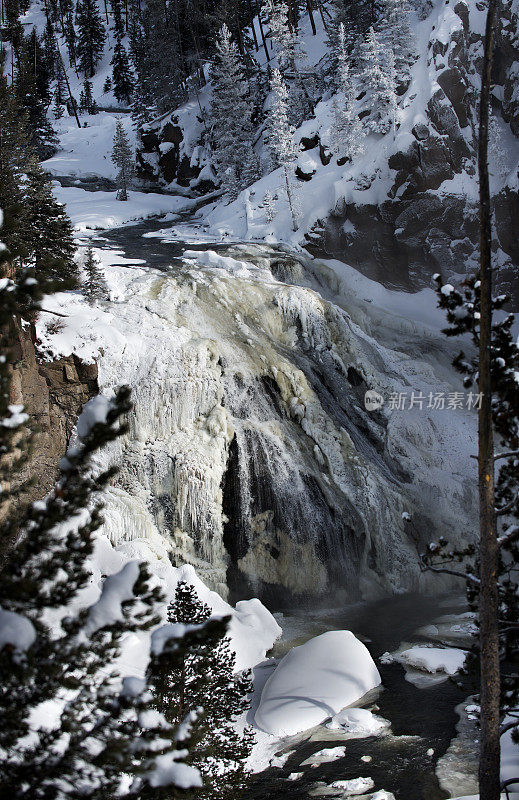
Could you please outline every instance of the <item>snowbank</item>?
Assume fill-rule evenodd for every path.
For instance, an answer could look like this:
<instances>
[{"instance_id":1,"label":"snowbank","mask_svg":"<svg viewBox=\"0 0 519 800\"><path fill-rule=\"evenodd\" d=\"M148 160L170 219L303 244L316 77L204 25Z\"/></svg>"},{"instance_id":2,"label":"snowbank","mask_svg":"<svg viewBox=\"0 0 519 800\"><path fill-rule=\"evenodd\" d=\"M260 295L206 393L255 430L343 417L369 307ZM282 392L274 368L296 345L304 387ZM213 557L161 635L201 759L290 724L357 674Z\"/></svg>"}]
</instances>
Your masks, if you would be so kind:
<instances>
[{"instance_id":1,"label":"snowbank","mask_svg":"<svg viewBox=\"0 0 519 800\"><path fill-rule=\"evenodd\" d=\"M260 704L255 716L256 724L263 730L274 735L288 736L310 728L337 714L343 708L356 702L370 690L379 685L381 681L378 671L366 647L349 631L330 631L312 639L303 645L292 649L281 661L263 689Z\"/></svg>"},{"instance_id":2,"label":"snowbank","mask_svg":"<svg viewBox=\"0 0 519 800\"><path fill-rule=\"evenodd\" d=\"M99 191L93 192L77 187L64 187L54 182L54 193L59 202L66 205L67 212L77 232L104 230L168 213L176 213L190 208L195 201L183 197L149 192L128 191L128 201L117 201L115 191Z\"/></svg>"}]
</instances>

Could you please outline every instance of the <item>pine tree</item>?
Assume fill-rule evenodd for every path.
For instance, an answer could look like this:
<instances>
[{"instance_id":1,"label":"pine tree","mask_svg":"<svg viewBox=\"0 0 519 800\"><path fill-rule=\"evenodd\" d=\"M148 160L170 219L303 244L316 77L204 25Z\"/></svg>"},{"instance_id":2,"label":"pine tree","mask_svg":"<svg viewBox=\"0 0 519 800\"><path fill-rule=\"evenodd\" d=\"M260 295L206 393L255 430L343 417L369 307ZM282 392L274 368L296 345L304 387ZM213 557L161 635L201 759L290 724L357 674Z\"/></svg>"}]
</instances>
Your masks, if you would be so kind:
<instances>
[{"instance_id":1,"label":"pine tree","mask_svg":"<svg viewBox=\"0 0 519 800\"><path fill-rule=\"evenodd\" d=\"M90 114L96 114L98 111L93 95L93 88L92 83L88 80L84 80L83 88L80 94L79 105L79 111Z\"/></svg>"},{"instance_id":2,"label":"pine tree","mask_svg":"<svg viewBox=\"0 0 519 800\"><path fill-rule=\"evenodd\" d=\"M290 124L288 118L288 92L279 70L274 68L271 79L272 103L268 113L267 126L267 145L270 151L272 161L274 165L283 167L286 191L292 220L293 230L297 231L297 216L294 196L289 177L289 168L298 154L293 141L294 128Z\"/></svg>"},{"instance_id":3,"label":"pine tree","mask_svg":"<svg viewBox=\"0 0 519 800\"><path fill-rule=\"evenodd\" d=\"M144 565L129 561L121 571L105 580L99 602L76 613L70 606L92 579L87 560L94 550L93 534L102 522L101 505L96 496L113 476L113 468L96 475L92 470L91 456L126 430L118 420L129 408L129 390L122 389L111 402L95 397L96 411L92 418L82 415L79 429L82 437L61 462L61 474L55 488L44 500L26 507L23 513L4 492L2 507L2 541L16 533L19 544L9 553L0 576L0 682L0 778L3 794L17 800L59 800L82 797L97 800L116 800L124 774L135 777L127 796L163 800L166 789L172 794L176 782L184 789L201 785L199 771L185 764L186 748L191 743L185 721L173 727L152 715L145 683L134 678L123 680L122 692L113 681L114 661L120 654L120 641L129 632L148 629L159 621L157 610L161 597ZM28 416L17 408L4 408L8 390L2 396L2 454L10 451ZM52 702L60 715L51 729L34 729L29 720L32 713L47 700ZM183 657L182 631L170 631L161 634L162 646L167 645L169 659ZM0 289L0 317L13 308L12 298L5 299L6 287ZM189 647L208 636L203 627L189 633ZM53 632L46 623L50 612L62 617L61 626ZM178 764L177 772L161 770L161 760ZM2 473L11 477L12 461L7 465L5 455L0 464ZM9 371L0 369L2 388L9 389Z\"/></svg>"},{"instance_id":4,"label":"pine tree","mask_svg":"<svg viewBox=\"0 0 519 800\"><path fill-rule=\"evenodd\" d=\"M414 57L415 44L410 25L410 8L407 0L385 0L385 4L381 34L381 38L394 55L396 75L400 78L405 78L409 73L409 69Z\"/></svg>"},{"instance_id":5,"label":"pine tree","mask_svg":"<svg viewBox=\"0 0 519 800\"><path fill-rule=\"evenodd\" d=\"M327 40L332 54L332 76L336 66L335 56L339 45L339 34L341 23L344 27L346 52L351 56L356 48L358 42L365 38L370 26L376 23L376 4L371 0L330 0L328 7L331 12L332 18L328 23L328 35Z\"/></svg>"},{"instance_id":6,"label":"pine tree","mask_svg":"<svg viewBox=\"0 0 519 800\"><path fill-rule=\"evenodd\" d=\"M36 278L46 280L49 292L77 287L78 282L78 271L74 256L76 249L74 242L72 226L63 206L55 200L50 182L37 162L33 160L27 171L27 182L24 200L25 206L24 230L23 237L30 254L29 263L34 266Z\"/></svg>"},{"instance_id":7,"label":"pine tree","mask_svg":"<svg viewBox=\"0 0 519 800\"><path fill-rule=\"evenodd\" d=\"M275 216L275 210L274 197L269 189L264 193L263 202L263 206L265 210L265 218L268 225L274 220Z\"/></svg>"},{"instance_id":8,"label":"pine tree","mask_svg":"<svg viewBox=\"0 0 519 800\"><path fill-rule=\"evenodd\" d=\"M203 709L202 715L193 728L190 762L200 770L204 778L205 786L199 796L213 799L222 798L236 799L242 796L247 787L247 776L245 762L252 748L253 736L248 728L242 735L237 731L234 722L249 706L248 696L252 691L252 682L249 674L235 674L235 654L230 648L228 639L223 631L217 641L201 644L188 650L179 664L162 674L159 680L150 678L156 707L170 723L176 723L199 708ZM184 582L178 582L175 597L168 610L168 622L190 625L205 623L211 615L211 609L199 599L194 587Z\"/></svg>"},{"instance_id":9,"label":"pine tree","mask_svg":"<svg viewBox=\"0 0 519 800\"><path fill-rule=\"evenodd\" d=\"M86 251L83 266L83 270L85 277L82 283L83 292L89 303L93 305L96 301L109 299L109 294L107 285L104 276L99 267L99 263L94 253L93 247L89 246Z\"/></svg>"},{"instance_id":10,"label":"pine tree","mask_svg":"<svg viewBox=\"0 0 519 800\"><path fill-rule=\"evenodd\" d=\"M134 79L130 67L128 56L125 48L119 35L117 35L111 64L113 68L112 77L113 92L117 100L125 103L129 105L132 94Z\"/></svg>"},{"instance_id":11,"label":"pine tree","mask_svg":"<svg viewBox=\"0 0 519 800\"><path fill-rule=\"evenodd\" d=\"M263 9L269 20L271 36L276 46L276 53L280 71L284 72L290 70L295 76L295 84L290 101L290 112L295 124L300 124L301 120L314 114L314 106L301 72L304 67L306 56L296 29L288 23L288 7L284 0L264 0Z\"/></svg>"},{"instance_id":12,"label":"pine tree","mask_svg":"<svg viewBox=\"0 0 519 800\"><path fill-rule=\"evenodd\" d=\"M367 93L367 102L370 109L370 116L366 124L368 129L379 133L387 133L393 123L396 106L395 77L394 64L391 60L392 56L390 51L383 46L373 28L370 27L367 37L362 47L362 58L363 64L362 81ZM393 111L393 118L390 117Z\"/></svg>"},{"instance_id":13,"label":"pine tree","mask_svg":"<svg viewBox=\"0 0 519 800\"><path fill-rule=\"evenodd\" d=\"M102 55L106 38L106 32L95 0L78 0L76 8L76 21L78 28L77 44L76 48L80 67L87 79L91 78L95 75L96 67Z\"/></svg>"},{"instance_id":14,"label":"pine tree","mask_svg":"<svg viewBox=\"0 0 519 800\"><path fill-rule=\"evenodd\" d=\"M20 20L21 10L19 0L4 0L5 28L5 37L12 45L14 52L18 55L23 39L23 27Z\"/></svg>"},{"instance_id":15,"label":"pine tree","mask_svg":"<svg viewBox=\"0 0 519 800\"><path fill-rule=\"evenodd\" d=\"M118 186L117 199L123 201L128 200L127 190L129 181L134 171L133 153L126 133L123 126L122 122L119 117L116 122L116 129L113 141L113 146L111 158L118 171L116 180Z\"/></svg>"},{"instance_id":16,"label":"pine tree","mask_svg":"<svg viewBox=\"0 0 519 800\"><path fill-rule=\"evenodd\" d=\"M124 24L122 19L121 0L111 0L110 4L111 6L113 18L113 28L116 38L121 38L125 36Z\"/></svg>"},{"instance_id":17,"label":"pine tree","mask_svg":"<svg viewBox=\"0 0 519 800\"><path fill-rule=\"evenodd\" d=\"M110 76L107 76L103 85L103 93L107 93L111 91L112 87L112 80Z\"/></svg>"},{"instance_id":18,"label":"pine tree","mask_svg":"<svg viewBox=\"0 0 519 800\"><path fill-rule=\"evenodd\" d=\"M29 252L25 240L24 231L26 210L23 187L24 176L31 162L31 157L35 156L29 136L28 114L19 104L16 96L3 71L4 58L0 56L0 206L5 215L2 238L16 262L23 261Z\"/></svg>"},{"instance_id":19,"label":"pine tree","mask_svg":"<svg viewBox=\"0 0 519 800\"><path fill-rule=\"evenodd\" d=\"M339 158L352 160L363 152L364 148L363 137L363 129L356 110L356 100L354 87L350 75L349 61L347 52L345 30L344 26L341 22L338 30L336 57L337 66L336 71L336 85L337 93L333 102L333 124L331 132L331 149Z\"/></svg>"},{"instance_id":20,"label":"pine tree","mask_svg":"<svg viewBox=\"0 0 519 800\"><path fill-rule=\"evenodd\" d=\"M252 144L252 106L248 96L249 92L236 45L232 41L228 28L225 24L220 30L216 42L216 53L211 72L213 80L213 96L211 106L211 117L213 125L213 150L215 154L217 171L222 187L230 200L234 199L242 189L254 181L258 174L258 167Z\"/></svg>"},{"instance_id":21,"label":"pine tree","mask_svg":"<svg viewBox=\"0 0 519 800\"><path fill-rule=\"evenodd\" d=\"M27 114L31 140L39 156L43 160L54 154L57 148L57 139L47 116L47 109L51 102L50 83L50 75L47 69L45 56L35 29L24 39L20 47L17 73L14 84L16 94L20 105Z\"/></svg>"}]
</instances>

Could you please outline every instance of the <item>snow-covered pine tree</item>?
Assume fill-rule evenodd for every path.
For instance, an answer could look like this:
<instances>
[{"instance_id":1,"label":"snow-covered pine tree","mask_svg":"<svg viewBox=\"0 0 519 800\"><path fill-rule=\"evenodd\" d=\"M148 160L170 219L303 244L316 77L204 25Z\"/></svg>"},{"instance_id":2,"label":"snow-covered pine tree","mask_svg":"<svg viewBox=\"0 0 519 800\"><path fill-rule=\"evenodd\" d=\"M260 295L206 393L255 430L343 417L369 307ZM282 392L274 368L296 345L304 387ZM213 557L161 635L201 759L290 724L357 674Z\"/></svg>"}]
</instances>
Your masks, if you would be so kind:
<instances>
[{"instance_id":1,"label":"snow-covered pine tree","mask_svg":"<svg viewBox=\"0 0 519 800\"><path fill-rule=\"evenodd\" d=\"M110 76L107 76L103 85L103 93L107 93L111 91L112 87L112 80Z\"/></svg>"},{"instance_id":2,"label":"snow-covered pine tree","mask_svg":"<svg viewBox=\"0 0 519 800\"><path fill-rule=\"evenodd\" d=\"M103 274L99 266L99 263L95 255L93 248L89 246L86 251L83 266L84 277L82 281L82 290L89 303L93 305L96 301L109 299L109 294L107 285Z\"/></svg>"},{"instance_id":3,"label":"snow-covered pine tree","mask_svg":"<svg viewBox=\"0 0 519 800\"><path fill-rule=\"evenodd\" d=\"M93 94L93 87L91 81L85 79L83 86L83 88L80 94L79 105L80 111L89 114L96 114L98 111Z\"/></svg>"},{"instance_id":4,"label":"snow-covered pine tree","mask_svg":"<svg viewBox=\"0 0 519 800\"><path fill-rule=\"evenodd\" d=\"M288 7L284 0L264 0L262 10L269 20L271 36L276 46L276 54L280 71L284 73L288 70L294 74L294 89L289 95L290 100L289 107L290 116L297 126L304 119L314 113L314 105L308 88L301 72L304 67L306 56L298 33L294 26L289 26L288 13Z\"/></svg>"},{"instance_id":5,"label":"snow-covered pine tree","mask_svg":"<svg viewBox=\"0 0 519 800\"><path fill-rule=\"evenodd\" d=\"M376 21L376 4L371 0L330 0L328 7L332 17L328 24L328 35L327 40L330 48L333 61L333 70L336 66L335 57L338 46L340 25L344 25L346 40L346 48L349 55L353 52L358 41L364 38L370 25L374 25Z\"/></svg>"},{"instance_id":6,"label":"snow-covered pine tree","mask_svg":"<svg viewBox=\"0 0 519 800\"><path fill-rule=\"evenodd\" d=\"M215 642L201 644L187 650L181 660L157 676L149 676L149 681L154 689L154 701L157 708L170 723L176 723L190 713L202 707L203 713L193 727L190 762L200 770L204 778L205 788L198 796L212 799L227 798L234 800L241 797L247 786L245 763L253 745L253 736L249 728L241 735L233 722L251 705L248 698L252 691L252 683L249 673L235 674L236 657L229 645L229 641L224 630ZM168 608L168 622L191 625L204 623L211 615L211 609L200 600L194 587L181 581L177 586L174 600Z\"/></svg>"},{"instance_id":7,"label":"snow-covered pine tree","mask_svg":"<svg viewBox=\"0 0 519 800\"><path fill-rule=\"evenodd\" d=\"M333 123L331 131L331 149L340 160L345 159L352 160L364 151L364 132L356 110L356 95L351 77L344 24L340 23L338 32L335 56L337 65L335 76L335 84L337 93L333 101Z\"/></svg>"},{"instance_id":8,"label":"snow-covered pine tree","mask_svg":"<svg viewBox=\"0 0 519 800\"><path fill-rule=\"evenodd\" d=\"M129 200L127 195L128 184L132 176L134 171L133 152L127 135L124 129L121 119L119 117L116 121L116 128L113 143L111 158L118 170L116 181L118 186L117 199L123 201Z\"/></svg>"},{"instance_id":9,"label":"snow-covered pine tree","mask_svg":"<svg viewBox=\"0 0 519 800\"><path fill-rule=\"evenodd\" d=\"M274 197L271 191L267 189L264 195L263 200L263 207L265 211L265 218L268 225L274 220L276 211L275 210L275 204Z\"/></svg>"},{"instance_id":10,"label":"snow-covered pine tree","mask_svg":"<svg viewBox=\"0 0 519 800\"><path fill-rule=\"evenodd\" d=\"M76 49L80 68L87 79L92 78L95 74L97 65L102 56L106 37L106 33L102 19L97 6L96 0L78 0L76 8L76 20L78 31Z\"/></svg>"},{"instance_id":11,"label":"snow-covered pine tree","mask_svg":"<svg viewBox=\"0 0 519 800\"><path fill-rule=\"evenodd\" d=\"M388 111L393 132L393 139L396 134L396 118L398 105L397 104L396 85L397 79L395 63L395 58L392 50L388 47L386 51L386 69L385 73L386 83L386 92Z\"/></svg>"},{"instance_id":12,"label":"snow-covered pine tree","mask_svg":"<svg viewBox=\"0 0 519 800\"><path fill-rule=\"evenodd\" d=\"M268 148L270 152L272 162L275 167L281 166L283 170L288 201L292 220L293 230L296 231L298 226L294 194L291 184L289 170L297 155L297 151L293 141L294 127L289 123L288 114L288 92L280 72L277 68L272 71L271 85L272 101L268 112L266 134Z\"/></svg>"},{"instance_id":13,"label":"snow-covered pine tree","mask_svg":"<svg viewBox=\"0 0 519 800\"><path fill-rule=\"evenodd\" d=\"M380 41L373 27L369 28L368 34L361 47L363 68L361 77L363 85L367 93L365 102L370 110L370 114L365 123L368 130L380 133L387 133L393 123L390 116L393 105L396 101L394 75L394 68L390 76L388 69L388 50Z\"/></svg>"},{"instance_id":14,"label":"snow-covered pine tree","mask_svg":"<svg viewBox=\"0 0 519 800\"><path fill-rule=\"evenodd\" d=\"M116 34L116 37L113 54L111 61L112 68L112 80L113 92L117 100L124 103L129 104L131 99L134 82L126 49L119 34Z\"/></svg>"},{"instance_id":15,"label":"snow-covered pine tree","mask_svg":"<svg viewBox=\"0 0 519 800\"><path fill-rule=\"evenodd\" d=\"M249 98L249 90L237 47L232 40L229 29L224 24L218 34L216 41L216 52L211 71L213 82L213 94L211 104L212 136L212 145L216 161L217 174L229 200L234 200L241 190L254 181L258 176L257 160L252 145L252 105Z\"/></svg>"},{"instance_id":16,"label":"snow-covered pine tree","mask_svg":"<svg viewBox=\"0 0 519 800\"><path fill-rule=\"evenodd\" d=\"M405 80L409 73L409 68L415 54L415 44L410 25L410 9L408 0L385 0L385 5L380 35L381 39L394 54L395 69L397 78Z\"/></svg>"},{"instance_id":17,"label":"snow-covered pine tree","mask_svg":"<svg viewBox=\"0 0 519 800\"><path fill-rule=\"evenodd\" d=\"M45 280L49 292L78 286L78 271L74 256L76 249L74 242L72 225L63 207L53 196L51 184L37 161L34 158L28 166L24 202L25 206L23 239L29 252L29 263L34 266L36 278Z\"/></svg>"}]
</instances>

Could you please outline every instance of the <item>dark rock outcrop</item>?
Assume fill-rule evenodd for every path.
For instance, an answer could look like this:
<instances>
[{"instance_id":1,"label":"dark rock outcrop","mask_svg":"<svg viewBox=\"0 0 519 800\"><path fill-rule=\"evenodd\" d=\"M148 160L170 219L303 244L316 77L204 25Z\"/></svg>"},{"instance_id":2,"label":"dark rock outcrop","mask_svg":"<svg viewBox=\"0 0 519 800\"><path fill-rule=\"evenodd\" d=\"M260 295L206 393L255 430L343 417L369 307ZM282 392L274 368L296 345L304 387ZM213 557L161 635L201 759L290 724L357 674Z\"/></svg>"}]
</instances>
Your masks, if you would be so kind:
<instances>
[{"instance_id":1,"label":"dark rock outcrop","mask_svg":"<svg viewBox=\"0 0 519 800\"><path fill-rule=\"evenodd\" d=\"M12 366L11 381L11 403L23 405L36 427L33 443L33 451L24 467L22 479L30 477L34 482L24 497L30 500L40 498L48 492L56 478L59 460L64 453L73 428L84 403L98 392L97 364L85 364L74 355L54 361L39 362L37 356L35 330L33 325L27 325L18 320L13 320L10 332Z\"/></svg>"}]
</instances>

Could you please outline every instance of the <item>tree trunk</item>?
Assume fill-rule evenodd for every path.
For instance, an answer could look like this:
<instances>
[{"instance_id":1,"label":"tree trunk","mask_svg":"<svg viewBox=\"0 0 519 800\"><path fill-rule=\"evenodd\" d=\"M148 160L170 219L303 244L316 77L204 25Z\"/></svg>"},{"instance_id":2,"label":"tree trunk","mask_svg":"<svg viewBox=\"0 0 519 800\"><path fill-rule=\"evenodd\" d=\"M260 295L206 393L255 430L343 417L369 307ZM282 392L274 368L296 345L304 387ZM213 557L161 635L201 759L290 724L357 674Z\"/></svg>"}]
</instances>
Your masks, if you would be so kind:
<instances>
[{"instance_id":1,"label":"tree trunk","mask_svg":"<svg viewBox=\"0 0 519 800\"><path fill-rule=\"evenodd\" d=\"M312 35L315 36L317 32L314 17L313 15L312 0L307 0L307 8L311 25L312 31Z\"/></svg>"},{"instance_id":2,"label":"tree trunk","mask_svg":"<svg viewBox=\"0 0 519 800\"><path fill-rule=\"evenodd\" d=\"M492 419L491 355L492 295L491 230L491 210L487 154L488 144L488 127L494 24L497 0L488 0L479 118L479 140L478 157L480 204L480 269L481 291L479 365L479 391L482 396L478 422L479 466L480 562L480 589L479 612L480 632L481 716L479 778L480 800L500 800L500 677L497 586L499 551L496 528L497 524L494 503L494 457Z\"/></svg>"},{"instance_id":3,"label":"tree trunk","mask_svg":"<svg viewBox=\"0 0 519 800\"><path fill-rule=\"evenodd\" d=\"M295 232L298 228L294 205L293 202L293 197L289 179L288 170L286 166L284 166L284 174L287 194L290 211L291 212L293 231Z\"/></svg>"},{"instance_id":4,"label":"tree trunk","mask_svg":"<svg viewBox=\"0 0 519 800\"><path fill-rule=\"evenodd\" d=\"M267 64L270 60L268 50L261 18L261 10L258 4L256 4L258 19L261 37L264 50L266 56Z\"/></svg>"}]
</instances>

